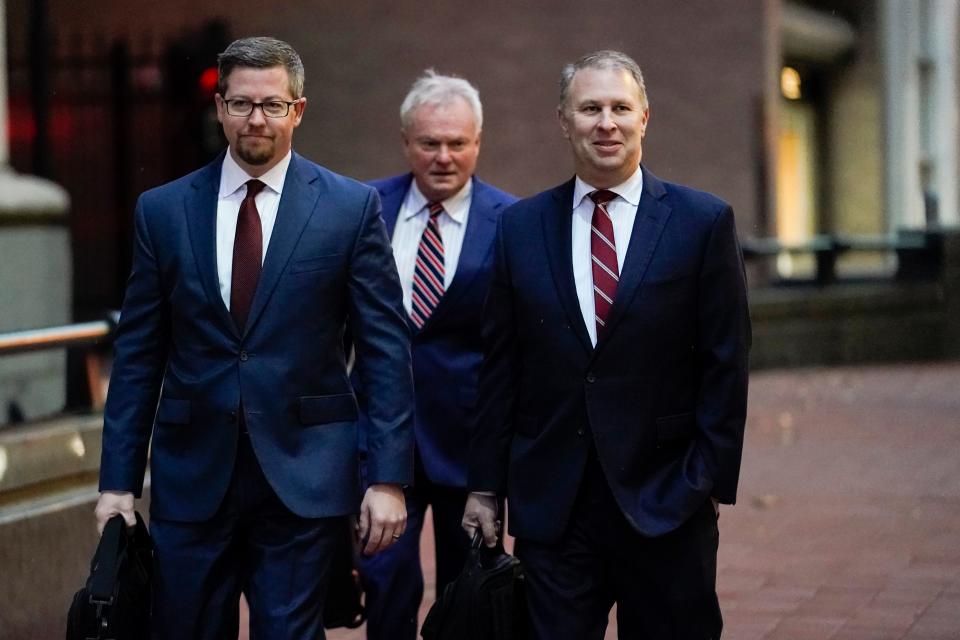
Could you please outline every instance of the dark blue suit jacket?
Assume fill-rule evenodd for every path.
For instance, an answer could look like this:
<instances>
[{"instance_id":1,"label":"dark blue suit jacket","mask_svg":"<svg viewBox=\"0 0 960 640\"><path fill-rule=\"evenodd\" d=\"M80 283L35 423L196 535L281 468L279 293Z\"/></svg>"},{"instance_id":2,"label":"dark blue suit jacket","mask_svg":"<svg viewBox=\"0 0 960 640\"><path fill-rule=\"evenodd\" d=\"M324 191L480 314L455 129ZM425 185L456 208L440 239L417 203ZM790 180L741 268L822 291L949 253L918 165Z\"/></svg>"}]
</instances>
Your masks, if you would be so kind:
<instances>
[{"instance_id":1,"label":"dark blue suit jacket","mask_svg":"<svg viewBox=\"0 0 960 640\"><path fill-rule=\"evenodd\" d=\"M731 207L712 195L661 181L644 169L642 196L613 306L596 349L591 344L576 295L571 254L573 180L512 206L500 219L493 281L485 312L485 358L481 376L480 423L472 442L469 487L473 490L494 490L507 494L511 534L548 543L559 539L568 521L590 449L591 436L613 495L632 526L645 535L659 535L678 527L711 496L725 503L735 502L745 420L750 329L744 272Z\"/></svg>"},{"instance_id":2,"label":"dark blue suit jacket","mask_svg":"<svg viewBox=\"0 0 960 640\"><path fill-rule=\"evenodd\" d=\"M240 334L222 300L218 286L215 240L217 197L223 156L189 176L144 193L136 206L134 260L115 340L115 358L105 413L100 488L141 493L151 431L152 513L159 518L198 522L214 515L231 480L238 439L238 410L242 406L254 451L270 484L287 507L301 516L315 518L356 512L359 502L357 403L347 375L342 340L348 317L357 348L357 376L381 392L368 399L368 474L373 482L412 482L412 389L408 332L396 270L374 190L292 154L274 228L244 333Z\"/></svg>"},{"instance_id":3,"label":"dark blue suit jacket","mask_svg":"<svg viewBox=\"0 0 960 640\"><path fill-rule=\"evenodd\" d=\"M408 320L413 335L412 346L415 389L415 430L418 453L428 479L437 484L462 488L466 486L466 466L470 435L475 424L475 410L480 363L482 359L481 326L482 307L489 287L493 258L493 241L499 216L508 205L516 201L515 197L473 178L472 198L463 245L453 281L427 323L419 330ZM370 183L379 191L383 206L382 214L391 237L401 207L413 179L412 173Z\"/></svg>"}]
</instances>

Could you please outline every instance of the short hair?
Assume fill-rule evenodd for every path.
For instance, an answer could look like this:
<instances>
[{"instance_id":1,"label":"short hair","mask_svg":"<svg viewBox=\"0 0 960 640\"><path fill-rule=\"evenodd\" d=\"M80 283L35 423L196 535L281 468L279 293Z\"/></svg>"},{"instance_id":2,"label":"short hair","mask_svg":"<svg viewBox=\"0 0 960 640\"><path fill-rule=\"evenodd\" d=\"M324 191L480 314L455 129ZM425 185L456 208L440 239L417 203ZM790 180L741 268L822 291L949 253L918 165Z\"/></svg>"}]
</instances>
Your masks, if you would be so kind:
<instances>
[{"instance_id":1,"label":"short hair","mask_svg":"<svg viewBox=\"0 0 960 640\"><path fill-rule=\"evenodd\" d=\"M447 104L456 98L464 99L473 111L478 132L482 129L483 114L478 90L469 82L463 78L451 75L443 75L436 73L432 68L426 70L413 84L402 103L400 109L401 126L405 131L411 126L414 111L424 105L440 105Z\"/></svg>"},{"instance_id":2,"label":"short hair","mask_svg":"<svg viewBox=\"0 0 960 640\"><path fill-rule=\"evenodd\" d=\"M624 53L614 50L600 50L583 56L576 61L565 65L561 71L560 82L560 109L564 107L567 101L570 85L576 72L585 68L600 69L622 69L630 73L636 82L640 92L641 106L645 109L649 106L643 76L639 65L629 56Z\"/></svg>"},{"instance_id":3,"label":"short hair","mask_svg":"<svg viewBox=\"0 0 960 640\"><path fill-rule=\"evenodd\" d=\"M298 99L303 95L304 79L304 68L300 57L289 43L270 37L249 37L233 41L218 57L218 90L221 95L226 95L228 77L236 67L262 69L281 66L288 72L290 93L294 99Z\"/></svg>"}]
</instances>

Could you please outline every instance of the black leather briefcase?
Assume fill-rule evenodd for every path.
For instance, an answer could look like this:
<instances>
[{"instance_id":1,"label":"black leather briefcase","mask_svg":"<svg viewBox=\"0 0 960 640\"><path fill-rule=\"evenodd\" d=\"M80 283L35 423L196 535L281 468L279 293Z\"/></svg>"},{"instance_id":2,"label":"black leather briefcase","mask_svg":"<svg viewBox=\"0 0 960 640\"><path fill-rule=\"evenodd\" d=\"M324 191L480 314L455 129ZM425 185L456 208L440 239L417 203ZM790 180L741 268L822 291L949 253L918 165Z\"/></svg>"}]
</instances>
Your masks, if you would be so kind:
<instances>
[{"instance_id":1,"label":"black leather briefcase","mask_svg":"<svg viewBox=\"0 0 960 640\"><path fill-rule=\"evenodd\" d=\"M516 558L506 553L500 541L494 549L482 545L482 536L478 533L473 539L470 553L461 574L449 584L427 614L421 633L424 640L519 640L526 637L527 615L522 564Z\"/></svg>"},{"instance_id":2,"label":"black leather briefcase","mask_svg":"<svg viewBox=\"0 0 960 640\"><path fill-rule=\"evenodd\" d=\"M150 640L150 611L153 544L141 515L136 513L137 524L132 530L128 530L121 516L114 516L106 525L91 564L91 570L85 586L75 594L68 614L66 640Z\"/></svg>"},{"instance_id":3,"label":"black leather briefcase","mask_svg":"<svg viewBox=\"0 0 960 640\"><path fill-rule=\"evenodd\" d=\"M358 551L353 518L343 518L343 527L338 539L336 551L333 555L329 572L328 589L323 614L324 627L328 629L343 627L352 629L360 626L366 619L365 610L362 603L363 591L357 568Z\"/></svg>"}]
</instances>

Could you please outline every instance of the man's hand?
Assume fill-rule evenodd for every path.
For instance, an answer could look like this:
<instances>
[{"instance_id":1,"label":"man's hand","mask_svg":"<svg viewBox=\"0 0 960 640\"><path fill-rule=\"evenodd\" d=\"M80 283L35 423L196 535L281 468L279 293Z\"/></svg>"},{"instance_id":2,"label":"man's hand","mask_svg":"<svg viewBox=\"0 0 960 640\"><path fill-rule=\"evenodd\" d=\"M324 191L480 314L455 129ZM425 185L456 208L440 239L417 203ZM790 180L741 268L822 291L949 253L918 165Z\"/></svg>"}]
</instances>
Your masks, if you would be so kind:
<instances>
[{"instance_id":1,"label":"man's hand","mask_svg":"<svg viewBox=\"0 0 960 640\"><path fill-rule=\"evenodd\" d=\"M471 492L467 499L461 526L472 539L478 528L482 531L484 541L487 547L494 547L498 538L500 523L497 519L498 507L496 496Z\"/></svg>"},{"instance_id":2,"label":"man's hand","mask_svg":"<svg viewBox=\"0 0 960 640\"><path fill-rule=\"evenodd\" d=\"M98 532L101 536L107 522L115 515L122 515L128 528L137 525L134 513L134 497L131 492L105 491L100 494L95 510L96 525Z\"/></svg>"},{"instance_id":3,"label":"man's hand","mask_svg":"<svg viewBox=\"0 0 960 640\"><path fill-rule=\"evenodd\" d=\"M373 484L367 490L362 501L358 526L358 533L361 541L366 540L366 544L363 550L364 554L370 556L389 547L403 534L406 525L407 515L402 487L395 484Z\"/></svg>"}]
</instances>

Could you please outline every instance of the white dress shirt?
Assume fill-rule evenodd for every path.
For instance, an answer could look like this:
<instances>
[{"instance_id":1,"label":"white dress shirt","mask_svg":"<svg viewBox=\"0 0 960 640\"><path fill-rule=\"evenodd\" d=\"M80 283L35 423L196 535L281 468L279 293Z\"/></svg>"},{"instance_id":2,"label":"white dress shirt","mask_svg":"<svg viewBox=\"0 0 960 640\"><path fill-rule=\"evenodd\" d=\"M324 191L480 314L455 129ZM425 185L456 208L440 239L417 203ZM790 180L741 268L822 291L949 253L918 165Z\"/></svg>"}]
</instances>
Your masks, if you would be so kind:
<instances>
[{"instance_id":1,"label":"white dress shirt","mask_svg":"<svg viewBox=\"0 0 960 640\"><path fill-rule=\"evenodd\" d=\"M572 219L572 261L577 295L582 313L592 344L596 347L597 337L592 270L591 243L591 224L594 207L594 203L588 195L597 189L576 176L574 189ZM612 220L618 267L618 272L622 272L624 261L632 233L643 186L642 172L639 166L634 174L624 182L609 189L618 195L605 206Z\"/></svg>"},{"instance_id":2,"label":"white dress shirt","mask_svg":"<svg viewBox=\"0 0 960 640\"><path fill-rule=\"evenodd\" d=\"M224 303L229 311L232 279L232 263L235 235L240 206L246 195L246 182L254 178L246 173L227 152L224 158L218 195L216 223L216 250L217 268L220 292ZM287 170L291 159L291 151L283 159L258 179L267 186L254 198L260 216L262 235L262 263L267 251L274 226Z\"/></svg>"},{"instance_id":3,"label":"white dress shirt","mask_svg":"<svg viewBox=\"0 0 960 640\"><path fill-rule=\"evenodd\" d=\"M428 201L413 180L398 214L391 243L403 291L403 303L408 315L411 311L412 285L420 239L429 220ZM445 211L438 216L438 224L444 248L444 289L448 289L454 277L462 247L472 198L472 177L459 192L442 202Z\"/></svg>"}]
</instances>

